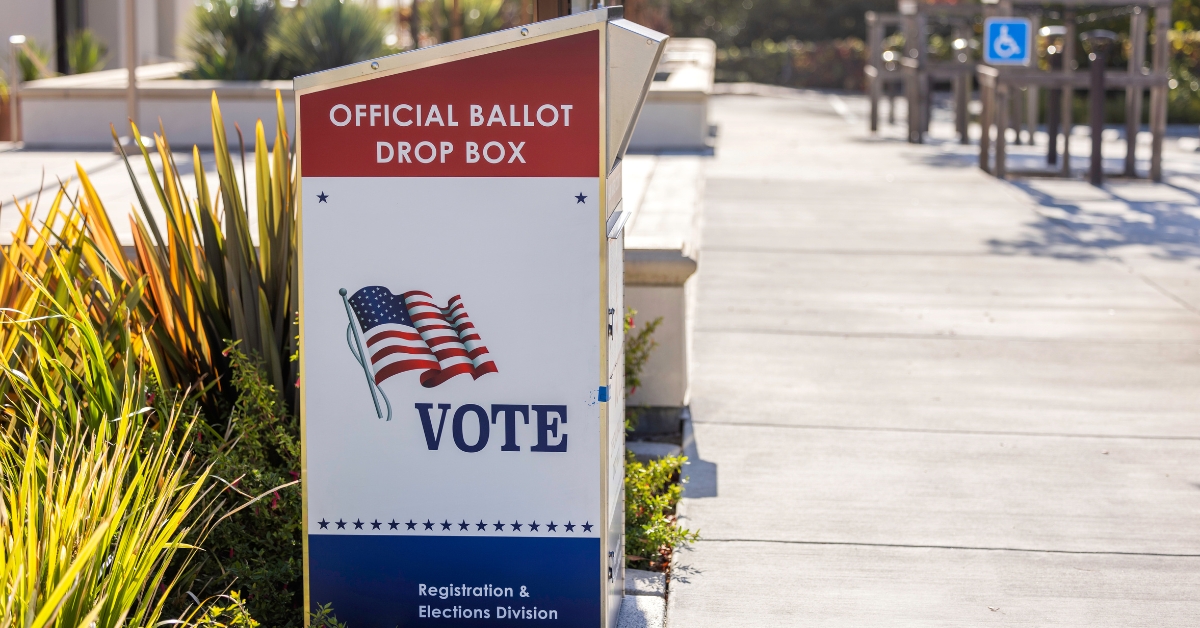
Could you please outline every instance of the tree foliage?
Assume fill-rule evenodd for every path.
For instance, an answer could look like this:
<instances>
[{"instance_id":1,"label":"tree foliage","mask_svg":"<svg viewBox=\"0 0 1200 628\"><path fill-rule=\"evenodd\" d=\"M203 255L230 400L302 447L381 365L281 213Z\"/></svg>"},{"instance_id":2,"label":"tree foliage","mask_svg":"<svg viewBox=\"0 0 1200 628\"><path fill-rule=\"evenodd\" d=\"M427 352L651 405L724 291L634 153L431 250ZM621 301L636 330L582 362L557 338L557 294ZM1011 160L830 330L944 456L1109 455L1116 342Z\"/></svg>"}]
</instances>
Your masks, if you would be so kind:
<instances>
[{"instance_id":1,"label":"tree foliage","mask_svg":"<svg viewBox=\"0 0 1200 628\"><path fill-rule=\"evenodd\" d=\"M386 55L391 51L384 43L384 27L378 12L366 5L338 0L310 0L307 4L288 11L280 22L278 29L270 34L268 47L279 59L282 76L289 77L340 66Z\"/></svg>"},{"instance_id":2,"label":"tree foliage","mask_svg":"<svg viewBox=\"0 0 1200 628\"><path fill-rule=\"evenodd\" d=\"M192 31L188 43L195 65L188 77L202 79L241 80L286 79L385 55L395 51L385 43L385 25L380 11L366 4L339 0L308 0L292 8L284 8L275 0L210 0L194 9Z\"/></svg>"},{"instance_id":3,"label":"tree foliage","mask_svg":"<svg viewBox=\"0 0 1200 628\"><path fill-rule=\"evenodd\" d=\"M280 78L277 57L266 45L268 35L273 32L279 21L280 9L274 1L248 0L208 0L193 11L191 34L188 45L196 64L191 77L203 79L239 80L261 80Z\"/></svg>"},{"instance_id":4,"label":"tree foliage","mask_svg":"<svg viewBox=\"0 0 1200 628\"><path fill-rule=\"evenodd\" d=\"M865 11L895 12L896 8L895 0L743 0L739 1L719 0L672 0L672 20L676 36L712 38L721 49L732 46L747 47L757 41L766 40L780 41L791 39L806 41L821 41L851 37L865 38Z\"/></svg>"}]
</instances>

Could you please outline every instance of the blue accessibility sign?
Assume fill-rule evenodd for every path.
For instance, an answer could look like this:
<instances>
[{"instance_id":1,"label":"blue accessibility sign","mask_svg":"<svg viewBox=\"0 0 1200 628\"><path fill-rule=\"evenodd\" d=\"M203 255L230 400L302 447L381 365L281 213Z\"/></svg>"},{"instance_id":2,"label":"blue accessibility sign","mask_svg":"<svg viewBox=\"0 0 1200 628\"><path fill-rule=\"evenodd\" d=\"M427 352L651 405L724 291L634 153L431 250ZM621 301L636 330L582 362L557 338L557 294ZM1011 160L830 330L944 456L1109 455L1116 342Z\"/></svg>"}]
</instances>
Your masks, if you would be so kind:
<instances>
[{"instance_id":1,"label":"blue accessibility sign","mask_svg":"<svg viewBox=\"0 0 1200 628\"><path fill-rule=\"evenodd\" d=\"M1029 19L1016 17L993 17L986 20L984 26L984 47L983 56L985 63L992 65L1029 65L1032 59L1032 24Z\"/></svg>"}]
</instances>

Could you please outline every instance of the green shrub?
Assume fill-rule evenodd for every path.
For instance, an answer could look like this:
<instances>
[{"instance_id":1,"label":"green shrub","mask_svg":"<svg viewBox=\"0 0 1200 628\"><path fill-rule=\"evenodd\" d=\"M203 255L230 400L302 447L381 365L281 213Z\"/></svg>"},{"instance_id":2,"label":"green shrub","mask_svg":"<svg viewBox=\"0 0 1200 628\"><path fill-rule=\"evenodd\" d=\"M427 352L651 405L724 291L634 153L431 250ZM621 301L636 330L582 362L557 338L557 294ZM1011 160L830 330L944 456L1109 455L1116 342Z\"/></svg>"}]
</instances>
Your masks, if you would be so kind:
<instances>
[{"instance_id":1,"label":"green shrub","mask_svg":"<svg viewBox=\"0 0 1200 628\"><path fill-rule=\"evenodd\" d=\"M33 38L28 38L24 46L17 52L17 60L21 75L21 81L30 81L50 77L55 75L49 64L50 54L48 50L41 46Z\"/></svg>"},{"instance_id":2,"label":"green shrub","mask_svg":"<svg viewBox=\"0 0 1200 628\"><path fill-rule=\"evenodd\" d=\"M70 73L77 74L102 70L107 63L108 46L89 29L84 29L72 35L68 40L67 48L68 56L68 65Z\"/></svg>"},{"instance_id":3,"label":"green shrub","mask_svg":"<svg viewBox=\"0 0 1200 628\"><path fill-rule=\"evenodd\" d=\"M267 39L278 23L280 10L275 1L247 0L209 0L195 8L192 17L192 32L187 44L195 62L195 69L188 74L188 78L231 80L265 80L284 77L279 74L276 55L268 49Z\"/></svg>"},{"instance_id":4,"label":"green shrub","mask_svg":"<svg viewBox=\"0 0 1200 628\"><path fill-rule=\"evenodd\" d=\"M1168 102L1168 121L1178 123L1200 123L1200 32L1192 31L1183 32L1174 29L1170 34L1170 39L1172 56L1170 61L1169 70L1172 86L1169 91Z\"/></svg>"},{"instance_id":5,"label":"green shrub","mask_svg":"<svg viewBox=\"0 0 1200 628\"><path fill-rule=\"evenodd\" d=\"M631 452L626 452L625 483L625 538L627 567L663 571L668 567L675 547L699 540L699 533L680 527L676 521L675 510L682 495L681 468L687 457L675 456L643 463L638 462Z\"/></svg>"},{"instance_id":6,"label":"green shrub","mask_svg":"<svg viewBox=\"0 0 1200 628\"><path fill-rule=\"evenodd\" d=\"M330 604L326 604L321 606L314 612L310 614L310 620L309 624L310 628L348 628L347 623L339 622L334 614Z\"/></svg>"},{"instance_id":7,"label":"green shrub","mask_svg":"<svg viewBox=\"0 0 1200 628\"><path fill-rule=\"evenodd\" d=\"M469 37L495 31L507 26L502 12L505 3L501 0L459 0L459 8L462 24L462 37ZM433 0L419 3L420 22L427 26L426 30L432 33L436 40L444 42L452 40L452 23L454 18L453 9L454 0Z\"/></svg>"},{"instance_id":8,"label":"green shrub","mask_svg":"<svg viewBox=\"0 0 1200 628\"><path fill-rule=\"evenodd\" d=\"M715 40L720 48L750 47L754 42L768 40L781 41L790 40L824 41L843 38L864 38L866 34L864 13L871 10L886 13L896 11L896 0L670 0L673 35L683 37L705 37Z\"/></svg>"},{"instance_id":9,"label":"green shrub","mask_svg":"<svg viewBox=\"0 0 1200 628\"><path fill-rule=\"evenodd\" d=\"M257 628L260 624L250 614L244 602L238 592L234 591L226 595L217 596L198 608L199 617L186 623L198 628Z\"/></svg>"},{"instance_id":10,"label":"green shrub","mask_svg":"<svg viewBox=\"0 0 1200 628\"><path fill-rule=\"evenodd\" d=\"M299 6L287 12L269 38L269 49L280 60L282 76L291 77L336 67L386 55L394 51L384 43L385 29L379 11L362 4L337 0L309 0L308 4Z\"/></svg>"},{"instance_id":11,"label":"green shrub","mask_svg":"<svg viewBox=\"0 0 1200 628\"><path fill-rule=\"evenodd\" d=\"M853 38L814 42L788 40L777 42L766 40L754 42L750 47L720 49L717 54L716 80L723 82L754 82L802 88L826 88L850 90L861 90L863 86L863 70L865 62L865 47L862 40Z\"/></svg>"},{"instance_id":12,"label":"green shrub","mask_svg":"<svg viewBox=\"0 0 1200 628\"><path fill-rule=\"evenodd\" d=\"M302 544L302 499L299 485L300 441L298 420L289 415L279 395L264 374L262 363L231 347L227 350L232 368L232 384L238 397L224 424L211 425L197 448L199 454L212 462L213 475L230 483L221 491L227 514L214 526L203 544L207 551L199 561L199 571L194 580L202 593L210 595L227 590L240 590L248 614L271 628L300 627L303 619Z\"/></svg>"},{"instance_id":13,"label":"green shrub","mask_svg":"<svg viewBox=\"0 0 1200 628\"><path fill-rule=\"evenodd\" d=\"M286 79L389 54L396 51L384 43L386 26L380 11L362 3L336 0L311 0L289 9L280 7L274 0L213 0L195 8L193 15L193 33L187 43L196 65L187 78L231 80L261 80Z\"/></svg>"},{"instance_id":14,"label":"green shrub","mask_svg":"<svg viewBox=\"0 0 1200 628\"><path fill-rule=\"evenodd\" d=\"M641 384L640 376L643 371L651 353L657 347L657 343L653 338L653 334L662 322L662 316L646 323L637 333L631 333L636 325L635 319L637 311L628 307L623 321L625 336L624 374L625 378L626 399L632 395ZM640 408L626 405L625 431L632 431L636 426L641 412Z\"/></svg>"}]
</instances>

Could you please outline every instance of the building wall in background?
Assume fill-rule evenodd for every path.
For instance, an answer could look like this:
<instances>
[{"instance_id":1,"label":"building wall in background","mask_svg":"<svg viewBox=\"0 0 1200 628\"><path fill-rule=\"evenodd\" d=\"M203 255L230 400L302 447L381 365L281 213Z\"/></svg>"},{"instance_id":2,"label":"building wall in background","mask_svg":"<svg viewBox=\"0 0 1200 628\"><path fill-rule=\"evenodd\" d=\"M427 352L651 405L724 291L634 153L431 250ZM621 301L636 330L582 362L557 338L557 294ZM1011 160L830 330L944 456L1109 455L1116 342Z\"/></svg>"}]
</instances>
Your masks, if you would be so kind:
<instances>
[{"instance_id":1,"label":"building wall in background","mask_svg":"<svg viewBox=\"0 0 1200 628\"><path fill-rule=\"evenodd\" d=\"M55 66L54 50L55 46L55 9L53 0L0 0L0 41L0 57L3 61L3 68L6 74L11 66L8 40L11 35L24 35L51 53L50 68Z\"/></svg>"},{"instance_id":2,"label":"building wall in background","mask_svg":"<svg viewBox=\"0 0 1200 628\"><path fill-rule=\"evenodd\" d=\"M146 64L183 58L184 54L183 42L190 14L195 5L192 0L135 0L137 4L139 63ZM30 38L51 54L49 67L56 68L56 0L0 0L0 60L6 73L9 67L7 40L10 36L20 34ZM123 8L124 0L75 0L81 9L83 27L91 29L109 48L107 69L126 67L125 49L122 43L125 31Z\"/></svg>"},{"instance_id":3,"label":"building wall in background","mask_svg":"<svg viewBox=\"0 0 1200 628\"><path fill-rule=\"evenodd\" d=\"M108 47L108 53L106 69L124 68L120 37L122 32L121 25L122 19L121 8L121 0L83 0L85 4L84 19L86 27L91 29L95 35L103 41Z\"/></svg>"}]
</instances>

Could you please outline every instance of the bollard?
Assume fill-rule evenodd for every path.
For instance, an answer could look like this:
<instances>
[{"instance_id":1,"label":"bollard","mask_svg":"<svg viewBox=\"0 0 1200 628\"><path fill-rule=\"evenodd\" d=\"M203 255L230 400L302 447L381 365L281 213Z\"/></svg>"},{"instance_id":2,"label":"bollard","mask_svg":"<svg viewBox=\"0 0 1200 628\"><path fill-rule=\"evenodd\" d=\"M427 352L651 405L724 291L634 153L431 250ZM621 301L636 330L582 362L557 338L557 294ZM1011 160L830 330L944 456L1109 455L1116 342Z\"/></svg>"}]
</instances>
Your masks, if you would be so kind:
<instances>
[{"instance_id":1,"label":"bollard","mask_svg":"<svg viewBox=\"0 0 1200 628\"><path fill-rule=\"evenodd\" d=\"M1089 54L1090 65L1089 110L1092 149L1089 173L1089 182L1096 187L1103 184L1102 137L1104 118L1105 80L1105 71L1111 47L1116 38L1116 34L1106 30L1093 30L1082 35L1082 41L1092 50Z\"/></svg>"},{"instance_id":2,"label":"bollard","mask_svg":"<svg viewBox=\"0 0 1200 628\"><path fill-rule=\"evenodd\" d=\"M1053 165L1058 163L1058 135L1061 117L1062 89L1047 89L1047 128L1048 136L1047 165ZM1046 47L1047 59L1051 72L1061 72L1063 63L1064 49L1064 43L1062 39L1066 33L1066 28L1062 26L1045 26L1038 31L1043 37L1056 38Z\"/></svg>"}]
</instances>

